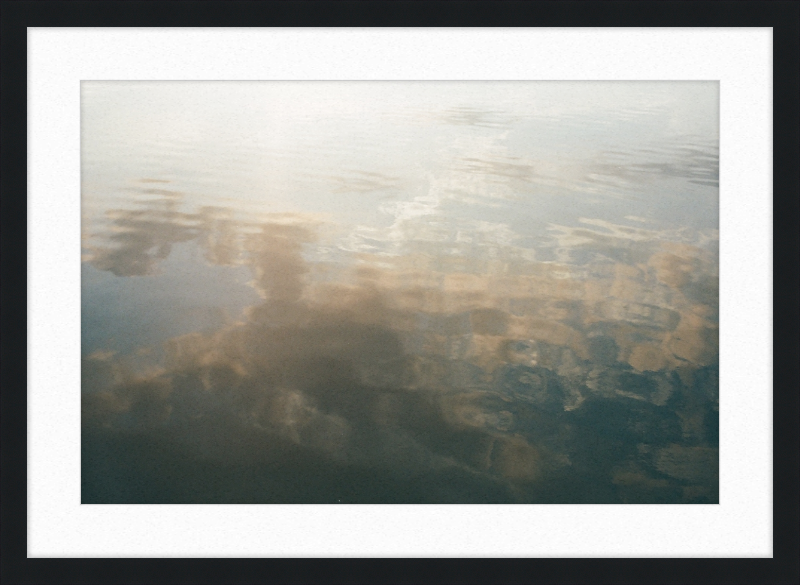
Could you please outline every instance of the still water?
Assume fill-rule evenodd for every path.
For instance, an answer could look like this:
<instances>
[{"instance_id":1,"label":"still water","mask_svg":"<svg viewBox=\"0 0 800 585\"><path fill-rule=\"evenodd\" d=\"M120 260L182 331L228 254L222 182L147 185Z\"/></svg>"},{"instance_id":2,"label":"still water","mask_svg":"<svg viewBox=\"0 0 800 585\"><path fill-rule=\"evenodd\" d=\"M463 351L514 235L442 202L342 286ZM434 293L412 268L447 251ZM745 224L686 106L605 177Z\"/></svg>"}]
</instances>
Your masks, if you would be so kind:
<instances>
[{"instance_id":1,"label":"still water","mask_svg":"<svg viewBox=\"0 0 800 585\"><path fill-rule=\"evenodd\" d=\"M718 86L716 82L86 82L82 84L82 502L89 503L718 503Z\"/></svg>"}]
</instances>

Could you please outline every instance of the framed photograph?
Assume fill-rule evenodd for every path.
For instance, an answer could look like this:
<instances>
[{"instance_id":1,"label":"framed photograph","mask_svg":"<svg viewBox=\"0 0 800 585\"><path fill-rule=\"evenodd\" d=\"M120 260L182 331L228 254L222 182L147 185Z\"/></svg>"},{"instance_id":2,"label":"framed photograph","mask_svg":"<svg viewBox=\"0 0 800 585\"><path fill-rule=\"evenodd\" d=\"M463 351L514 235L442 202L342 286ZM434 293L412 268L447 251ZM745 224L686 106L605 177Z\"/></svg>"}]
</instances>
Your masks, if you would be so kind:
<instances>
[{"instance_id":1,"label":"framed photograph","mask_svg":"<svg viewBox=\"0 0 800 585\"><path fill-rule=\"evenodd\" d=\"M3 244L4 272L3 401L3 582L626 582L794 582L797 577L797 267L798 5L783 3L266 2L262 3L8 2L3 14Z\"/></svg>"}]
</instances>

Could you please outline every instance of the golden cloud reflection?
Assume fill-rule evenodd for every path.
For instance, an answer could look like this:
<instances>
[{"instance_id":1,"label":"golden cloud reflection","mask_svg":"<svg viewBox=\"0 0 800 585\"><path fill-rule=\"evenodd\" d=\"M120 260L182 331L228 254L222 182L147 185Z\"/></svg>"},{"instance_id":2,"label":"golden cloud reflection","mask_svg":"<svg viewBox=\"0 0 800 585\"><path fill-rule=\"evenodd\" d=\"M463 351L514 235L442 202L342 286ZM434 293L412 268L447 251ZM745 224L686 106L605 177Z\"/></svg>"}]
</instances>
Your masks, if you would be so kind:
<instances>
[{"instance_id":1,"label":"golden cloud reflection","mask_svg":"<svg viewBox=\"0 0 800 585\"><path fill-rule=\"evenodd\" d=\"M554 226L552 245L561 251L558 262L536 262L510 242L497 247L492 262L478 262L456 252L438 257L427 247L392 256L358 251L332 257L329 250L339 250L319 221L294 214L242 220L229 210L212 206L185 213L174 196L160 195L134 209L110 213L108 231L91 245L89 264L120 277L153 275L177 243L193 243L209 265L246 265L262 301L248 308L240 319L215 329L174 337L165 344L163 360L144 368L130 356L96 351L83 359L84 501L348 502L713 502L717 498L715 424L718 407L716 377L718 349L716 259L707 249L650 231L588 221L578 228ZM127 463L112 469L91 466L107 459L110 452ZM125 477L127 487L110 496Z\"/></svg>"}]
</instances>

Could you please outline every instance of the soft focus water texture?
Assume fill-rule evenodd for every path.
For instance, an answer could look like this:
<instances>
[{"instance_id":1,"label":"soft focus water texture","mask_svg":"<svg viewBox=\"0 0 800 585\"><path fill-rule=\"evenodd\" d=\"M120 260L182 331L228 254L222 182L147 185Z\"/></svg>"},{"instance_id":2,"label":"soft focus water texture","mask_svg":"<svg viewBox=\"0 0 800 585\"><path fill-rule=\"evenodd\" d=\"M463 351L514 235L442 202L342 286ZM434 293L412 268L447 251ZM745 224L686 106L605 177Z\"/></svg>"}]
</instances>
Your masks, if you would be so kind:
<instances>
[{"instance_id":1,"label":"soft focus water texture","mask_svg":"<svg viewBox=\"0 0 800 585\"><path fill-rule=\"evenodd\" d=\"M82 484L83 503L717 503L718 499L718 83L710 82L86 82L82 83Z\"/></svg>"}]
</instances>

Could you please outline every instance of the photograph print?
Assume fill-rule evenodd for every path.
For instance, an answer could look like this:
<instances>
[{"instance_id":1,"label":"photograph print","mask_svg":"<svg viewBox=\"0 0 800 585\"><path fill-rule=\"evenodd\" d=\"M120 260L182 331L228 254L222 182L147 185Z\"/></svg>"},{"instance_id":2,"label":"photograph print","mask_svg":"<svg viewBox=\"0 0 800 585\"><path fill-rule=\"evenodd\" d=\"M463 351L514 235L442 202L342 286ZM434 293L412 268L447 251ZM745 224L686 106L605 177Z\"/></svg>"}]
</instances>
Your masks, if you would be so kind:
<instances>
[{"instance_id":1,"label":"photograph print","mask_svg":"<svg viewBox=\"0 0 800 585\"><path fill-rule=\"evenodd\" d=\"M717 504L719 500L719 171L719 83L714 81L539 81L391 82L85 81L81 83L81 498L83 504Z\"/></svg>"}]
</instances>

